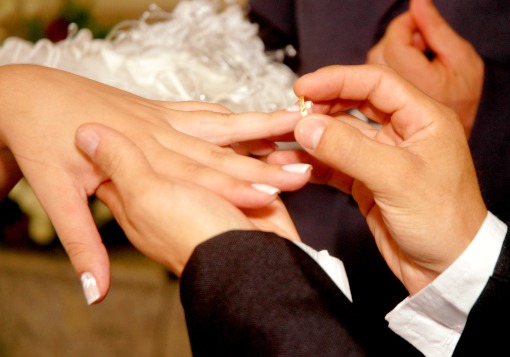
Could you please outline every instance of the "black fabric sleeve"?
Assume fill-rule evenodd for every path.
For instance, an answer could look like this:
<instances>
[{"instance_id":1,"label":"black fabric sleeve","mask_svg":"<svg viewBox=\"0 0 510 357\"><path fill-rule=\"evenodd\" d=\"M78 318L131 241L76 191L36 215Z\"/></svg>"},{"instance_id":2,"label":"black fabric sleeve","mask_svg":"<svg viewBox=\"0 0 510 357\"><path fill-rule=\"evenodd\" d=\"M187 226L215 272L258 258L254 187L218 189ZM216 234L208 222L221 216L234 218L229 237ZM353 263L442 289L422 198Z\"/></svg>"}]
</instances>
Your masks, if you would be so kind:
<instances>
[{"instance_id":1,"label":"black fabric sleeve","mask_svg":"<svg viewBox=\"0 0 510 357\"><path fill-rule=\"evenodd\" d=\"M467 322L464 330L454 352L454 356L497 356L508 355L508 340L510 333L507 328L508 321L510 321L510 233L507 233L494 273L490 278L485 288L469 314Z\"/></svg>"},{"instance_id":2,"label":"black fabric sleeve","mask_svg":"<svg viewBox=\"0 0 510 357\"><path fill-rule=\"evenodd\" d=\"M185 312L193 355L198 356L366 356L374 345L378 351L384 351L395 339L387 339L389 329L383 326L375 333L374 327L359 321L354 307L317 263L295 244L271 233L244 231L232 231L214 238L200 245L194 252L181 277L181 299ZM407 351L410 345L402 339L398 338Z\"/></svg>"},{"instance_id":3,"label":"black fabric sleeve","mask_svg":"<svg viewBox=\"0 0 510 357\"><path fill-rule=\"evenodd\" d=\"M277 2L273 0L250 0L248 3L248 17L251 22L258 24L258 35L264 43L265 49L267 51L283 50L289 45L293 46L296 51L299 47L299 42L295 26L294 4L294 0L278 0ZM283 55L282 62L294 71L298 70L299 58L295 53L290 53L284 50L280 55Z\"/></svg>"},{"instance_id":4,"label":"black fabric sleeve","mask_svg":"<svg viewBox=\"0 0 510 357\"><path fill-rule=\"evenodd\" d=\"M249 18L258 23L261 27L262 38L267 44L276 43L278 39L280 41L278 49L290 43L295 43L297 36L295 25L294 4L294 0L280 0L276 2L273 0L248 0Z\"/></svg>"},{"instance_id":5,"label":"black fabric sleeve","mask_svg":"<svg viewBox=\"0 0 510 357\"><path fill-rule=\"evenodd\" d=\"M483 196L489 210L504 222L510 221L510 101L510 63L502 63L497 61L485 59L485 77L482 97L477 116L469 142L476 168Z\"/></svg>"}]
</instances>

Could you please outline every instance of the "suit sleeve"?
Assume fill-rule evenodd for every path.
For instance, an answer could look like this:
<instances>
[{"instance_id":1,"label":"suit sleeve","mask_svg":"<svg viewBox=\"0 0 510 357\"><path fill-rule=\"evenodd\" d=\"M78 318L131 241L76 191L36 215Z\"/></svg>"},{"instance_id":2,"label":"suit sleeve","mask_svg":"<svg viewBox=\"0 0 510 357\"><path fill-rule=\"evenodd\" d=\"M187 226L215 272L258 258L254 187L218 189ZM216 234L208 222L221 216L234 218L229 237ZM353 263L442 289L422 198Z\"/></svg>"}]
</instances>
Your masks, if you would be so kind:
<instances>
[{"instance_id":1,"label":"suit sleeve","mask_svg":"<svg viewBox=\"0 0 510 357\"><path fill-rule=\"evenodd\" d=\"M383 350L397 341L398 348L410 349L410 345L390 332L384 320L374 325L358 319L356 309L313 259L296 245L271 233L244 231L231 231L197 246L181 277L181 300L184 308L192 349L194 356L366 356L372 345Z\"/></svg>"},{"instance_id":2,"label":"suit sleeve","mask_svg":"<svg viewBox=\"0 0 510 357\"><path fill-rule=\"evenodd\" d=\"M294 0L251 0L248 2L249 6L248 16L250 21L258 25L258 35L264 43L265 51L272 51L284 49L291 44L295 49L299 49L299 43L295 25L294 10ZM282 51L283 58L282 62L296 72L299 61L298 57L293 52Z\"/></svg>"},{"instance_id":3,"label":"suit sleeve","mask_svg":"<svg viewBox=\"0 0 510 357\"><path fill-rule=\"evenodd\" d=\"M509 333L506 327L510 318L510 231L506 237L494 273L490 278L482 293L470 312L465 328L454 352L454 356L474 356L478 355L493 356L501 355L507 349Z\"/></svg>"},{"instance_id":4,"label":"suit sleeve","mask_svg":"<svg viewBox=\"0 0 510 357\"><path fill-rule=\"evenodd\" d=\"M510 221L510 206L509 202L510 186L510 70L510 64L493 60L485 59L486 70L482 97L478 113L469 143L477 171L483 196L489 210L504 222Z\"/></svg>"},{"instance_id":5,"label":"suit sleeve","mask_svg":"<svg viewBox=\"0 0 510 357\"><path fill-rule=\"evenodd\" d=\"M478 175L483 196L489 210L504 222L510 221L510 205L508 204L510 196L510 122L510 44L508 40L510 36L510 7L507 0L475 0L467 2L460 0L436 1L440 11L454 29L474 46L485 62L485 75L482 96L478 112L469 142Z\"/></svg>"},{"instance_id":6,"label":"suit sleeve","mask_svg":"<svg viewBox=\"0 0 510 357\"><path fill-rule=\"evenodd\" d=\"M296 34L294 12L294 0L280 0L276 2L273 0L249 0L249 16L253 21L258 23L261 28L261 36L265 43L271 46L276 40L271 37L275 37L280 41L278 49L290 43L294 43L297 36Z\"/></svg>"}]
</instances>

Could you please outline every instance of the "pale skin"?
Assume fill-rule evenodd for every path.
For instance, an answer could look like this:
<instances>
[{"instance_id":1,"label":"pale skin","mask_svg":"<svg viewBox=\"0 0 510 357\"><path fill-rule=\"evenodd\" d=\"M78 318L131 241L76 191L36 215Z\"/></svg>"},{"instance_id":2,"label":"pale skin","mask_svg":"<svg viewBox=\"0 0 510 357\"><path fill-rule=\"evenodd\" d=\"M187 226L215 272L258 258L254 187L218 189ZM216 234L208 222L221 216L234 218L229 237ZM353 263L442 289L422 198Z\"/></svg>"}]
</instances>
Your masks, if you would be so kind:
<instances>
[{"instance_id":1,"label":"pale skin","mask_svg":"<svg viewBox=\"0 0 510 357\"><path fill-rule=\"evenodd\" d=\"M275 201L280 190L294 190L303 186L311 176L308 169L302 173L290 172L280 165L270 165L253 158L237 154L236 151L264 156L275 149L274 142L260 138L275 138L290 134L300 117L298 112L280 111L268 114L260 113L233 114L220 105L192 102L166 102L149 100L63 71L30 65L0 66L0 94L2 101L0 112L0 182L4 196L22 176L26 177L43 207L48 214L77 273L90 272L96 277L102 300L108 291L110 282L108 257L88 207L88 199L106 178L75 146L74 135L80 124L92 121L110 126L137 143L158 175L192 183L212 191L236 207L261 209ZM254 183L268 185L269 190L253 188Z\"/></svg>"},{"instance_id":2,"label":"pale skin","mask_svg":"<svg viewBox=\"0 0 510 357\"><path fill-rule=\"evenodd\" d=\"M464 132L455 112L425 95L386 66L365 66L330 66L302 77L295 83L295 93L315 101L314 113L300 120L295 129L295 137L305 151L274 152L267 158L271 162L286 163L309 162L314 164L314 180L352 194L366 218L380 252L389 266L411 294L415 294L442 273L465 249L473 239L487 214ZM143 252L179 275L196 245L222 232L241 229L273 231L288 239L299 239L284 207L279 200L262 210L240 210L220 196L203 189L195 189L193 183L162 179L152 167L148 159L135 144L114 130L95 124L85 124L76 134L77 144L110 179L98 188L97 194L112 210L130 240ZM354 107L381 124L378 129L342 111ZM132 160L121 160L122 152L129 152ZM132 172L137 172L137 180L131 180Z\"/></svg>"},{"instance_id":3,"label":"pale skin","mask_svg":"<svg viewBox=\"0 0 510 357\"><path fill-rule=\"evenodd\" d=\"M388 27L383 37L368 53L366 62L370 64L384 64L390 66L401 75L433 98L450 107L456 111L463 125L468 139L471 133L475 120L482 92L484 79L484 65L483 61L471 44L456 33L440 14L431 0L411 0L409 10L393 20ZM433 58L429 59L425 53L433 53Z\"/></svg>"},{"instance_id":4,"label":"pale skin","mask_svg":"<svg viewBox=\"0 0 510 357\"><path fill-rule=\"evenodd\" d=\"M142 253L165 266L179 277L196 246L213 236L232 230L252 230L256 229L273 231L291 239L299 240L298 234L282 202L278 199L263 208L253 209L240 209L216 193L197 185L190 181L162 177L154 170L146 156L134 143L120 133L95 123L82 126L77 132L76 139L78 146L83 149L110 179L99 186L96 196L108 205L129 239ZM183 169L177 165L176 170Z\"/></svg>"}]
</instances>

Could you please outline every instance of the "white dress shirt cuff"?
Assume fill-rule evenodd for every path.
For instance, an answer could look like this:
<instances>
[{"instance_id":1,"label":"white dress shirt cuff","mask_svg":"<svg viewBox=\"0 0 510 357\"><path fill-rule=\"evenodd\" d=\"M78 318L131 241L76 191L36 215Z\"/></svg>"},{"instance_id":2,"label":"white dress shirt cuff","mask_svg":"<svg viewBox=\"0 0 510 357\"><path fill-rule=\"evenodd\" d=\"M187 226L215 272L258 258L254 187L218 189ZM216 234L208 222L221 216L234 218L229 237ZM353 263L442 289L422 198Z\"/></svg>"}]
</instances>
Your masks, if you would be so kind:
<instances>
[{"instance_id":1,"label":"white dress shirt cuff","mask_svg":"<svg viewBox=\"0 0 510 357\"><path fill-rule=\"evenodd\" d=\"M412 344L426 356L451 356L466 324L468 314L483 290L496 265L508 227L495 217L492 213L488 212L486 219L472 242L459 258L428 286L413 296L407 298L402 302L386 316L390 328L396 333Z\"/></svg>"}]
</instances>

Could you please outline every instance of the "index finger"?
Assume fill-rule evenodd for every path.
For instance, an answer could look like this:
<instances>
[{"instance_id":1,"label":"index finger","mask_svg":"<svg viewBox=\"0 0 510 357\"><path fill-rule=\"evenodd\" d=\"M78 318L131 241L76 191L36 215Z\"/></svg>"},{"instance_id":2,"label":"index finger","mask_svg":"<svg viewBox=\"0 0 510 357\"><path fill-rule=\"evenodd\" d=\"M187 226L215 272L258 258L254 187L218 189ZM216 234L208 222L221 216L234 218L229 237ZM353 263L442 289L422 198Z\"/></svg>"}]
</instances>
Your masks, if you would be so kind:
<instances>
[{"instance_id":1,"label":"index finger","mask_svg":"<svg viewBox=\"0 0 510 357\"><path fill-rule=\"evenodd\" d=\"M301 118L300 113L291 111L281 110L269 113L256 112L238 113L221 113L202 110L197 110L184 113L181 115L174 115L171 120L171 124L176 130L208 141L217 145L224 146L234 143L267 138L272 139L280 137L293 132L295 126Z\"/></svg>"},{"instance_id":2,"label":"index finger","mask_svg":"<svg viewBox=\"0 0 510 357\"><path fill-rule=\"evenodd\" d=\"M345 110L357 108L369 118L379 123L385 124L391 121L392 128L404 139L405 139L432 123L434 116L423 114L435 109L439 104L430 98L396 73L389 67L381 65L368 65L346 66L336 65L321 68L315 72L307 74L297 80L294 86L294 90L297 96L302 96L314 102L335 102L331 105Z\"/></svg>"}]
</instances>

